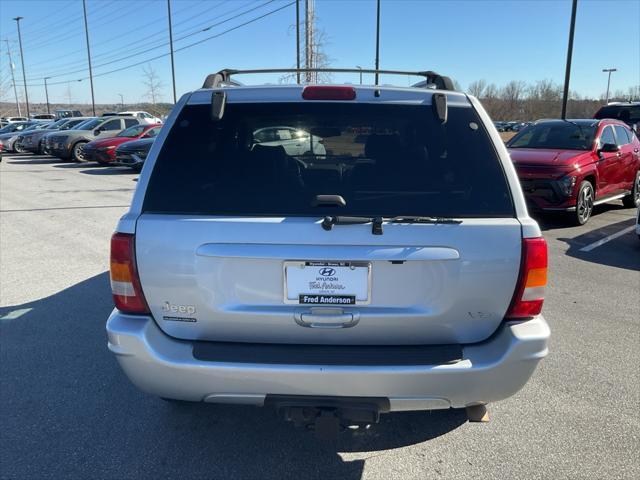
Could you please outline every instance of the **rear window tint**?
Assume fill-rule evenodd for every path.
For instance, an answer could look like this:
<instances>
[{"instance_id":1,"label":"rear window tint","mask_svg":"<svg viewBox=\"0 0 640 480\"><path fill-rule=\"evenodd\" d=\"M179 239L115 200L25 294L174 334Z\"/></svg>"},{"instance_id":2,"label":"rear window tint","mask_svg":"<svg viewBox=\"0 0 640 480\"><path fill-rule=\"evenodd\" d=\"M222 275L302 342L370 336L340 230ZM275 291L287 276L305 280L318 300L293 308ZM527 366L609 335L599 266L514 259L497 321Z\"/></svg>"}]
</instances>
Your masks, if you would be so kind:
<instances>
[{"instance_id":1,"label":"rear window tint","mask_svg":"<svg viewBox=\"0 0 640 480\"><path fill-rule=\"evenodd\" d=\"M144 212L213 215L266 216L308 216L343 215L381 216L414 215L462 217L513 217L513 208L510 192L496 152L473 108L449 107L448 123L442 125L437 121L430 106L309 103L228 104L221 122L211 121L208 104L186 106L179 115L162 148L150 178L143 207ZM347 204L342 207L312 206L317 195L341 195Z\"/></svg>"}]
</instances>

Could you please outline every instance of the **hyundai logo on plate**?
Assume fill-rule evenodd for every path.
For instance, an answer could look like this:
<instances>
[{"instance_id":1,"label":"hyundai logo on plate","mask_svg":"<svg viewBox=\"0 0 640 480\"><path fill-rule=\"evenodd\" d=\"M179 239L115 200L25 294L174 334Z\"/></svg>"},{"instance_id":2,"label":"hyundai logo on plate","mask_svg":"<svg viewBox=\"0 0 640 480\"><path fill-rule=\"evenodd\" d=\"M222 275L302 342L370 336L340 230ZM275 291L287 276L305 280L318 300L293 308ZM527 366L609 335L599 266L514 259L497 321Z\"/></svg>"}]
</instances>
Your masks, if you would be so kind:
<instances>
[{"instance_id":1,"label":"hyundai logo on plate","mask_svg":"<svg viewBox=\"0 0 640 480\"><path fill-rule=\"evenodd\" d=\"M322 276L334 276L336 272L335 269L327 267L326 267L319 269L319 274Z\"/></svg>"}]
</instances>

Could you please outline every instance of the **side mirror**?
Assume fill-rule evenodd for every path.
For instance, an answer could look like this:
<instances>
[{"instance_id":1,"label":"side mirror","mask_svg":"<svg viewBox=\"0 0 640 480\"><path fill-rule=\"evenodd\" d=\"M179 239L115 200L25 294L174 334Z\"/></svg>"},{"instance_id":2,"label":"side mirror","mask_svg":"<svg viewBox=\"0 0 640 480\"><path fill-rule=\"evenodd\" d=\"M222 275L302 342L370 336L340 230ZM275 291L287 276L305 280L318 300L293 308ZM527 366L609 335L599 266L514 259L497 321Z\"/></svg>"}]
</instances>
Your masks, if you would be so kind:
<instances>
[{"instance_id":1,"label":"side mirror","mask_svg":"<svg viewBox=\"0 0 640 480\"><path fill-rule=\"evenodd\" d=\"M599 151L603 153L614 153L619 152L620 148L618 145L609 143L605 143L600 147Z\"/></svg>"},{"instance_id":2,"label":"side mirror","mask_svg":"<svg viewBox=\"0 0 640 480\"><path fill-rule=\"evenodd\" d=\"M98 136L101 132L101 129L99 128L98 128L93 131L94 135L94 136Z\"/></svg>"}]
</instances>

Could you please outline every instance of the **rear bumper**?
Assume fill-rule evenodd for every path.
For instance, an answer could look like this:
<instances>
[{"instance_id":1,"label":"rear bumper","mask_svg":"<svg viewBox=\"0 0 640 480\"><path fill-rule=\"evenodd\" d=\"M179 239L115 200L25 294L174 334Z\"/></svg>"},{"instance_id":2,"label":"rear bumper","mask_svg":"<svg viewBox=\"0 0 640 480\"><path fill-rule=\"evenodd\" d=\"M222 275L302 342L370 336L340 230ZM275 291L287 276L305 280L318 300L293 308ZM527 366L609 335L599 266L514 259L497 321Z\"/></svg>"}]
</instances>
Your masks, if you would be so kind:
<instances>
[{"instance_id":1,"label":"rear bumper","mask_svg":"<svg viewBox=\"0 0 640 480\"><path fill-rule=\"evenodd\" d=\"M113 165L121 166L125 166L133 168L141 168L146 158L142 158L134 154L123 153L121 154L116 154L115 160L113 161Z\"/></svg>"},{"instance_id":2,"label":"rear bumper","mask_svg":"<svg viewBox=\"0 0 640 480\"><path fill-rule=\"evenodd\" d=\"M547 344L550 333L547 323L541 315L525 322L504 324L493 336L484 342L462 346L463 354L460 362L437 365L350 366L342 365L264 364L197 360L193 354L193 343L172 338L163 333L151 317L129 316L114 310L107 323L108 346L131 381L143 391L161 397L217 403L237 403L262 405L267 395L335 396L388 398L391 411L457 408L505 399L521 389L533 373L539 361L547 355Z\"/></svg>"}]
</instances>

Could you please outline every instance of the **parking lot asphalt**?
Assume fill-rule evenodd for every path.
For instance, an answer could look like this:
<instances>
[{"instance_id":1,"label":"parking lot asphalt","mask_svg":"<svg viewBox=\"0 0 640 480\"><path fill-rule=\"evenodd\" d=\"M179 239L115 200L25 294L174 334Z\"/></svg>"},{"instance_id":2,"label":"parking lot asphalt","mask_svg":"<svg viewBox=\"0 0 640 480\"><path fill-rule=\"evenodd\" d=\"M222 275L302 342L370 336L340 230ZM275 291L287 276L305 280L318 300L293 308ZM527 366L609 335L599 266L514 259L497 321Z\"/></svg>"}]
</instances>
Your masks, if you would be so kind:
<instances>
[{"instance_id":1,"label":"parking lot asphalt","mask_svg":"<svg viewBox=\"0 0 640 480\"><path fill-rule=\"evenodd\" d=\"M640 435L640 241L632 231L591 249L584 248L633 225L634 211L616 202L599 207L586 227L566 227L559 217L545 218L542 225L550 250L550 277L544 313L552 329L550 352L523 391L505 401L490 405L490 423L469 424L464 413L458 410L385 414L379 424L365 430L343 433L336 444L322 444L311 434L280 421L271 410L252 407L199 404L176 406L137 391L127 380L106 346L104 324L112 306L107 272L110 235L132 196L137 175L127 170L61 162L49 157L28 155L5 156L0 166L0 477L9 479L116 478L246 479L287 478L393 479L640 478Z\"/></svg>"}]
</instances>

